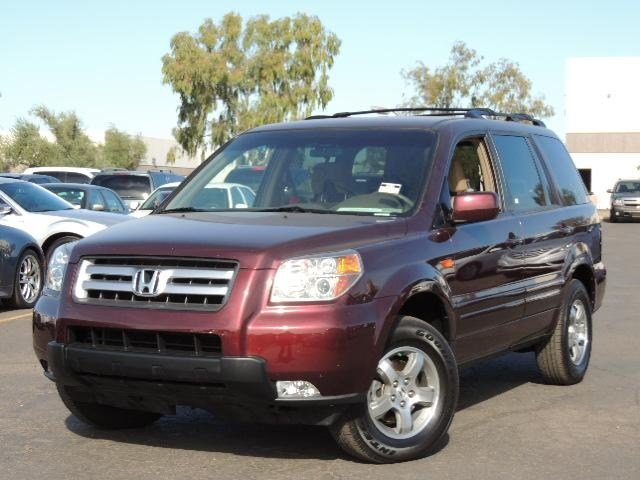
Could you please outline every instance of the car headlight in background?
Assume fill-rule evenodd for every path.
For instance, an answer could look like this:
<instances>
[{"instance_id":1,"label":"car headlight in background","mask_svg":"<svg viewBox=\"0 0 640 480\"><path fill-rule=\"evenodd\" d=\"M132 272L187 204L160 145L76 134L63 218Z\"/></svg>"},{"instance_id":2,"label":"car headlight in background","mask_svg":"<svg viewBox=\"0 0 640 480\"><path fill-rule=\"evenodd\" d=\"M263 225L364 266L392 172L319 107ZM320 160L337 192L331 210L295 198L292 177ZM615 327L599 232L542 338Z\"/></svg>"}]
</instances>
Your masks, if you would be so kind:
<instances>
[{"instance_id":1,"label":"car headlight in background","mask_svg":"<svg viewBox=\"0 0 640 480\"><path fill-rule=\"evenodd\" d=\"M336 299L349 290L359 279L363 272L362 262L360 256L357 252L350 250L338 253L289 259L283 262L277 270L271 295L271 302L304 302L330 300Z\"/></svg>"},{"instance_id":2,"label":"car headlight in background","mask_svg":"<svg viewBox=\"0 0 640 480\"><path fill-rule=\"evenodd\" d=\"M76 242L69 242L57 247L53 252L48 263L45 286L45 293L59 293L61 290L70 255L71 252Z\"/></svg>"},{"instance_id":3,"label":"car headlight in background","mask_svg":"<svg viewBox=\"0 0 640 480\"><path fill-rule=\"evenodd\" d=\"M624 200L622 199L614 199L613 201L613 205L618 206L623 206L624 204Z\"/></svg>"}]
</instances>

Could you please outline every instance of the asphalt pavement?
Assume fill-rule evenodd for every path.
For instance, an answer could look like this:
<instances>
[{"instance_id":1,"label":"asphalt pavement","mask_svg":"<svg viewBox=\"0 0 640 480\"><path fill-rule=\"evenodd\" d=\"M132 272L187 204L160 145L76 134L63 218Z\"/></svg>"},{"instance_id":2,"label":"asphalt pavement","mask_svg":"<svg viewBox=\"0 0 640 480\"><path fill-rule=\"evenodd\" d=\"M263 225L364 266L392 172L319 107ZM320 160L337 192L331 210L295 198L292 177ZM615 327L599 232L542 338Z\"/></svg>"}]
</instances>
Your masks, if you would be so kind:
<instances>
[{"instance_id":1,"label":"asphalt pavement","mask_svg":"<svg viewBox=\"0 0 640 480\"><path fill-rule=\"evenodd\" d=\"M86 426L71 416L59 400L53 384L44 377L31 349L30 311L0 310L0 479L25 479L43 476L49 479L156 479L163 478L266 479L288 478L323 479L361 478L394 480L411 479L625 479L640 480L640 253L640 224L603 224L605 259L609 274L604 306L595 314L593 350L589 372L581 384L569 387L542 385L533 354L512 354L479 364L462 372L459 408L449 432L447 445L428 458L396 465L369 465L352 460L340 451L326 430L320 427L280 426L228 423L200 410L180 409L177 416L167 417L145 429L104 433Z\"/></svg>"}]
</instances>

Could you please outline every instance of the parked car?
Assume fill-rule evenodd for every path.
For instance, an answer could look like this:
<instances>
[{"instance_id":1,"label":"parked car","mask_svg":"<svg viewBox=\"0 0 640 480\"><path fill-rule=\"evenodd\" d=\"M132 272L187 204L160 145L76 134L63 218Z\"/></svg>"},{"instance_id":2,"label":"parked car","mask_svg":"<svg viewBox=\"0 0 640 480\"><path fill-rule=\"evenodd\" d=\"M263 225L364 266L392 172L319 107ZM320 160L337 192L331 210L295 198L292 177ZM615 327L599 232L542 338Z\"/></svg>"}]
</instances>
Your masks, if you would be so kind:
<instances>
[{"instance_id":1,"label":"parked car","mask_svg":"<svg viewBox=\"0 0 640 480\"><path fill-rule=\"evenodd\" d=\"M51 183L58 182L58 179L54 177L48 175L34 174L6 173L0 173L0 178L9 178L27 181L38 184L46 184Z\"/></svg>"},{"instance_id":2,"label":"parked car","mask_svg":"<svg viewBox=\"0 0 640 480\"><path fill-rule=\"evenodd\" d=\"M73 183L89 183L95 174L99 173L101 169L82 167L68 167L62 166L60 167L52 166L50 167L34 167L28 168L22 173L29 174L45 174L56 178L58 182Z\"/></svg>"},{"instance_id":3,"label":"parked car","mask_svg":"<svg viewBox=\"0 0 640 480\"><path fill-rule=\"evenodd\" d=\"M172 182L163 185L155 189L144 202L139 205L137 209L130 213L130 216L140 218L149 214L165 200L181 182Z\"/></svg>"},{"instance_id":4,"label":"parked car","mask_svg":"<svg viewBox=\"0 0 640 480\"><path fill-rule=\"evenodd\" d=\"M62 183L50 183L42 186L67 201L77 208L98 211L122 214L129 214L129 209L115 192L107 188L86 184Z\"/></svg>"},{"instance_id":5,"label":"parked car","mask_svg":"<svg viewBox=\"0 0 640 480\"><path fill-rule=\"evenodd\" d=\"M611 194L610 201L610 211L609 220L613 223L623 220L631 220L640 219L640 179L628 179L626 180L619 180L612 189L606 191Z\"/></svg>"},{"instance_id":6,"label":"parked car","mask_svg":"<svg viewBox=\"0 0 640 480\"><path fill-rule=\"evenodd\" d=\"M44 272L43 268L44 256L42 251L36 240L29 234L20 230L0 224L0 299L4 299L12 306L18 308L31 308L36 302L44 282Z\"/></svg>"},{"instance_id":7,"label":"parked car","mask_svg":"<svg viewBox=\"0 0 640 480\"><path fill-rule=\"evenodd\" d=\"M91 182L93 184L108 188L116 192L123 200L131 210L135 210L139 206L142 201L146 200L152 191L161 186L171 182L178 182L183 180L184 176L167 171L110 171L100 173L95 176Z\"/></svg>"},{"instance_id":8,"label":"parked car","mask_svg":"<svg viewBox=\"0 0 640 480\"><path fill-rule=\"evenodd\" d=\"M9 179L0 179L0 224L10 226L26 232L32 235L43 250L48 260L55 248L65 243L83 238L116 223L126 220L128 216L82 210L77 210L69 203L39 185L19 180Z\"/></svg>"},{"instance_id":9,"label":"parked car","mask_svg":"<svg viewBox=\"0 0 640 480\"><path fill-rule=\"evenodd\" d=\"M602 304L606 281L599 216L564 145L543 123L524 114L504 114L485 109L423 109L416 115L365 117L356 112L260 127L238 136L206 161L154 214L57 248L49 267L53 272L33 313L34 350L47 377L55 381L62 401L77 418L99 428L141 427L175 411L177 405L188 405L251 421L308 423L328 426L339 445L348 453L367 462L388 463L418 458L440 447L456 411L459 386L458 370L478 360L509 351L534 351L544 381L567 386L582 381L589 365L592 341L592 315ZM251 206L216 203L211 188L226 183L229 172L249 160L266 168Z\"/></svg>"},{"instance_id":10,"label":"parked car","mask_svg":"<svg viewBox=\"0 0 640 480\"><path fill-rule=\"evenodd\" d=\"M265 172L265 166L260 166L243 165L235 168L229 172L224 181L228 183L235 183L244 185L250 188L255 192L260 185Z\"/></svg>"}]
</instances>

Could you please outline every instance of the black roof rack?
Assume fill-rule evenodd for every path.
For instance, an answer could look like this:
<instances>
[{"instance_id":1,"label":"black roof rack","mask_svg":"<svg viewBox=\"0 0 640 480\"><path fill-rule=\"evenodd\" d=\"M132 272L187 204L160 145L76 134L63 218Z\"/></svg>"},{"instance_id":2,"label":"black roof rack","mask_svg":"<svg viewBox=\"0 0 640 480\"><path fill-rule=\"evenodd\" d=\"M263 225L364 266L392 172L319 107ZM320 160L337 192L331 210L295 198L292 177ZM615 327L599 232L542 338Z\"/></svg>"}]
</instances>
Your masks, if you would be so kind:
<instances>
[{"instance_id":1,"label":"black roof rack","mask_svg":"<svg viewBox=\"0 0 640 480\"><path fill-rule=\"evenodd\" d=\"M313 115L306 118L306 120L312 120L334 118L345 118L353 116L369 114L406 113L413 113L417 115L436 116L463 116L467 118L481 118L504 119L505 121L528 122L536 126L546 127L544 122L525 113L505 113L497 112L489 108L458 108L424 107L399 107L395 108L383 108L348 112L339 112L332 115Z\"/></svg>"}]
</instances>

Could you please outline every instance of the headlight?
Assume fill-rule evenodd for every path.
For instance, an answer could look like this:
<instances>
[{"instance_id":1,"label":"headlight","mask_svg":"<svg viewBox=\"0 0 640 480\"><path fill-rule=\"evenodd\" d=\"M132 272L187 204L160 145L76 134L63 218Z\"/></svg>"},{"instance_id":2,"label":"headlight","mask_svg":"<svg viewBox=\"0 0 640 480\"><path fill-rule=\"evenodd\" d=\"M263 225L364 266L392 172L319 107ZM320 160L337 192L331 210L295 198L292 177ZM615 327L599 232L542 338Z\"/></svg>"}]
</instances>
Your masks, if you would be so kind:
<instances>
[{"instance_id":1,"label":"headlight","mask_svg":"<svg viewBox=\"0 0 640 480\"><path fill-rule=\"evenodd\" d=\"M295 258L284 261L277 270L271 296L271 302L304 302L332 300L337 298L346 292L359 280L363 271L361 258L357 252L351 250L334 254Z\"/></svg>"},{"instance_id":2,"label":"headlight","mask_svg":"<svg viewBox=\"0 0 640 480\"><path fill-rule=\"evenodd\" d=\"M613 201L613 205L619 206L623 206L624 204L624 200L622 199L614 199Z\"/></svg>"},{"instance_id":3,"label":"headlight","mask_svg":"<svg viewBox=\"0 0 640 480\"><path fill-rule=\"evenodd\" d=\"M50 292L58 293L61 291L63 282L69 259L70 254L76 242L72 242L66 243L56 248L50 258L47 269L46 281L44 288Z\"/></svg>"}]
</instances>

